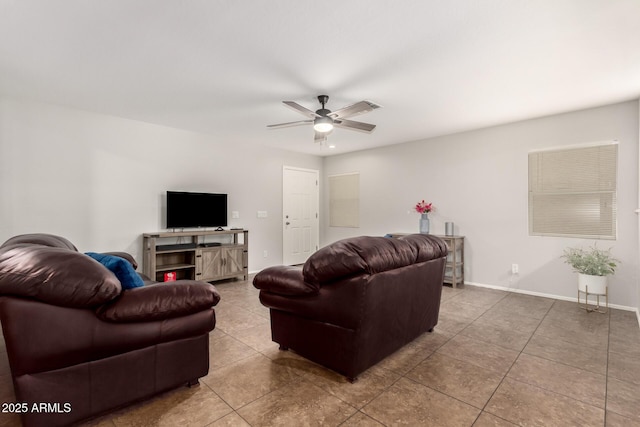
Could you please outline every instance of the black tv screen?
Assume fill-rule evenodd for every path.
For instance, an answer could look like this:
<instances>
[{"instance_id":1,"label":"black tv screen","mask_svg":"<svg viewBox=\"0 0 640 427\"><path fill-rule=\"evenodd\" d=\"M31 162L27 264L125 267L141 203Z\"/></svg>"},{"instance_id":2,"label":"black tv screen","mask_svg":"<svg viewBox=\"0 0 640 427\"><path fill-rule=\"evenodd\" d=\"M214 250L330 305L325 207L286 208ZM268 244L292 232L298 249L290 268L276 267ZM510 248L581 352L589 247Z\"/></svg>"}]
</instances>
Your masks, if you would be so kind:
<instances>
[{"instance_id":1,"label":"black tv screen","mask_svg":"<svg viewBox=\"0 0 640 427\"><path fill-rule=\"evenodd\" d=\"M220 227L227 226L227 194L185 192L167 191L167 203L166 218L167 228L211 227Z\"/></svg>"}]
</instances>

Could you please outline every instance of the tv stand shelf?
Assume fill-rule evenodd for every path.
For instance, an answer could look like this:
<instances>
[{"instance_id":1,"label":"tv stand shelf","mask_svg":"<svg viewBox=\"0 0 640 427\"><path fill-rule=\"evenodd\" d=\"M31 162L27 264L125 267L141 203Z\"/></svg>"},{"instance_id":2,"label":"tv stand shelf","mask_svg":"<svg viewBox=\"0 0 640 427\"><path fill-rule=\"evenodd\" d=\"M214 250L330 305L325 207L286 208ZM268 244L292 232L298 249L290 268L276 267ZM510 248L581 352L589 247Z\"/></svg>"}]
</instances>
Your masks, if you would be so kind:
<instances>
[{"instance_id":1,"label":"tv stand shelf","mask_svg":"<svg viewBox=\"0 0 640 427\"><path fill-rule=\"evenodd\" d=\"M248 230L240 229L231 230L192 231L143 233L143 273L152 279L162 282L165 278L165 273L175 272L177 280L184 279L199 280L208 282L239 277L248 280ZM221 241L207 242L206 238L211 236ZM190 241L187 244L181 241L186 238Z\"/></svg>"}]
</instances>

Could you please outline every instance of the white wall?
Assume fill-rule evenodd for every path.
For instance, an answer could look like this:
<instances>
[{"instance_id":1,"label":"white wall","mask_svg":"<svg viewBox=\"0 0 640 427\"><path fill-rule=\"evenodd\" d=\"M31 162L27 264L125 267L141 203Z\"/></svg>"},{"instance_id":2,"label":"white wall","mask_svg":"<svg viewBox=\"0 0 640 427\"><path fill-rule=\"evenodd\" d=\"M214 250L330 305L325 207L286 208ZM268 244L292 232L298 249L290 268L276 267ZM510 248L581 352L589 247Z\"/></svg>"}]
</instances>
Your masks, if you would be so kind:
<instances>
[{"instance_id":1,"label":"white wall","mask_svg":"<svg viewBox=\"0 0 640 427\"><path fill-rule=\"evenodd\" d=\"M418 213L407 213L421 199L434 203L435 211L431 215L432 233L444 235L444 223L452 220L455 224L457 234L466 235L465 279L469 282L517 289L564 297L576 297L576 279L569 267L559 258L566 246L594 244L592 240L528 236L527 154L530 150L614 139L619 141L618 222L618 240L600 241L597 245L603 248L613 247L613 253L623 262L610 284L611 303L620 305L638 307L639 294L638 287L638 219L634 212L638 205L638 142L639 122L638 102L634 101L441 137L325 158L323 182L326 188L328 175L351 172L360 172L360 229L332 228L323 223L322 243L326 244L341 238L357 235L383 235L390 232L418 232ZM511 263L519 263L520 275L510 275ZM324 191L323 210L325 219L328 201Z\"/></svg>"},{"instance_id":2,"label":"white wall","mask_svg":"<svg viewBox=\"0 0 640 427\"><path fill-rule=\"evenodd\" d=\"M322 170L322 158L259 147L247 148L237 141L222 140L216 137L114 117L61 107L0 97L0 242L16 234L36 232L45 232L66 236L82 251L126 250L141 261L142 244L141 233L161 230L164 226L164 197L166 190L217 192L229 193L229 211L240 211L240 219L229 219L229 226L249 228L249 270L254 271L282 262L282 165ZM256 219L256 210L267 210L269 216L265 219ZM269 257L263 258L263 250L268 250Z\"/></svg>"}]
</instances>

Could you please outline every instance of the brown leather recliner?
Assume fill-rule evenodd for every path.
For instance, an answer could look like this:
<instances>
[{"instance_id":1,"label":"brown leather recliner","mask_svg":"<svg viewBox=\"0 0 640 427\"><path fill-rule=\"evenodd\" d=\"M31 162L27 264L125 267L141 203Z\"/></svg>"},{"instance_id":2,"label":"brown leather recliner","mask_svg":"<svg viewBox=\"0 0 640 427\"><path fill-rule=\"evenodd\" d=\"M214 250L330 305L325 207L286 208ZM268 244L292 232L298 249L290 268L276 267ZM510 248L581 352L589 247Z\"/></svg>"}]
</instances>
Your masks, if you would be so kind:
<instances>
[{"instance_id":1,"label":"brown leather recliner","mask_svg":"<svg viewBox=\"0 0 640 427\"><path fill-rule=\"evenodd\" d=\"M306 358L344 375L351 380L426 331L431 331L437 325L447 249L445 242L433 235L410 235L397 239L378 237L360 237L345 239L324 247L311 256L302 268L280 266L267 268L256 275L252 284L260 290L260 302L270 309L272 338L283 349L290 348Z\"/></svg>"},{"instance_id":2,"label":"brown leather recliner","mask_svg":"<svg viewBox=\"0 0 640 427\"><path fill-rule=\"evenodd\" d=\"M0 316L17 402L23 404L22 422L26 426L56 426L69 424L181 385L194 384L209 371L209 333L215 327L215 314L213 308L219 301L219 295L213 286L205 282L183 281L156 284L146 279L144 287L122 290L120 282L112 272L85 254L79 253L72 243L61 237L43 234L33 234L13 237L0 246ZM132 257L125 253L111 253L127 260L136 266Z\"/></svg>"}]
</instances>

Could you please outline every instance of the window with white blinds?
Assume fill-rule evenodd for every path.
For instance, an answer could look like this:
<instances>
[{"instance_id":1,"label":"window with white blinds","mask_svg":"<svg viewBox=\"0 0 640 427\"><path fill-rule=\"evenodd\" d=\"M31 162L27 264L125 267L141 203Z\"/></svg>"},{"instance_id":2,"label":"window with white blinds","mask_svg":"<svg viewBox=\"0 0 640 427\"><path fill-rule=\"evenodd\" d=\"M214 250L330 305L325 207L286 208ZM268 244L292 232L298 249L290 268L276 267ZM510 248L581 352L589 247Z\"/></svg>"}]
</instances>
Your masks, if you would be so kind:
<instances>
[{"instance_id":1,"label":"window with white blinds","mask_svg":"<svg viewBox=\"0 0 640 427\"><path fill-rule=\"evenodd\" d=\"M617 178L617 159L618 145L616 141L594 145L539 151L529 153L529 227L530 235L562 236L595 239L616 239L616 200Z\"/></svg>"}]
</instances>

